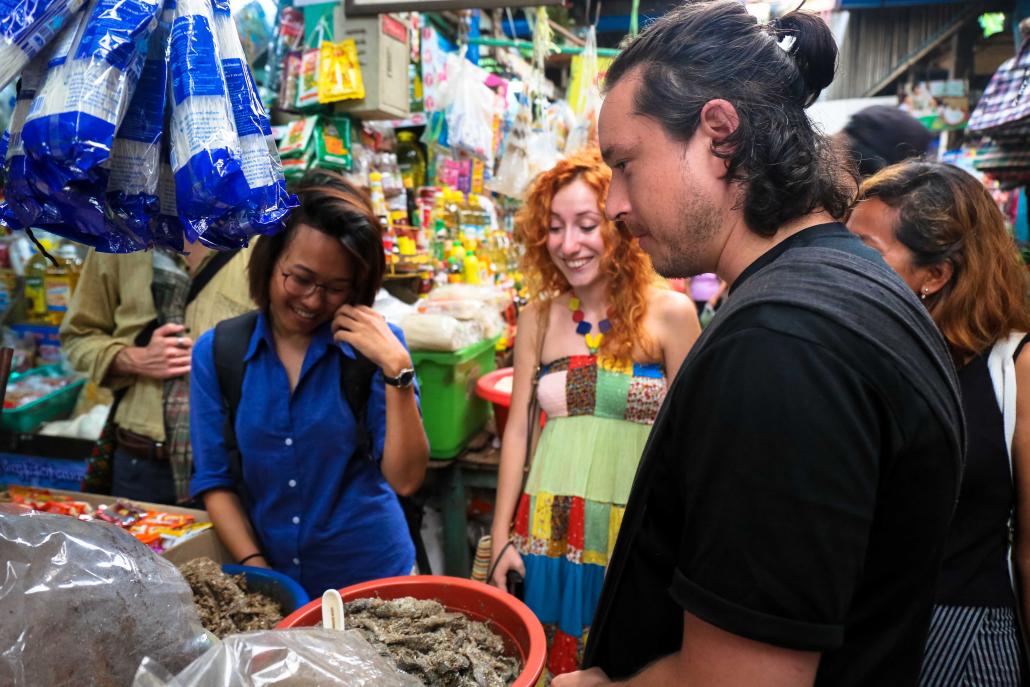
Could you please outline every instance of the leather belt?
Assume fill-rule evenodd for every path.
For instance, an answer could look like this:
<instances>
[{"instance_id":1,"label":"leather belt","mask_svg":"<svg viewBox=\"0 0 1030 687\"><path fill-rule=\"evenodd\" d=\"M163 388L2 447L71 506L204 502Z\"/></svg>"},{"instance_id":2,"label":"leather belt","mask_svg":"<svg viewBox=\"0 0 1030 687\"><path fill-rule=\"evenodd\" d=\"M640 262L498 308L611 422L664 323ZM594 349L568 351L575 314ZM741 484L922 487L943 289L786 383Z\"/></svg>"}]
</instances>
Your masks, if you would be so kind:
<instances>
[{"instance_id":1,"label":"leather belt","mask_svg":"<svg viewBox=\"0 0 1030 687\"><path fill-rule=\"evenodd\" d=\"M157 462L168 462L168 457L166 448L163 443L154 441L148 437L126 430L120 427L116 427L115 435L116 447L138 457Z\"/></svg>"}]
</instances>

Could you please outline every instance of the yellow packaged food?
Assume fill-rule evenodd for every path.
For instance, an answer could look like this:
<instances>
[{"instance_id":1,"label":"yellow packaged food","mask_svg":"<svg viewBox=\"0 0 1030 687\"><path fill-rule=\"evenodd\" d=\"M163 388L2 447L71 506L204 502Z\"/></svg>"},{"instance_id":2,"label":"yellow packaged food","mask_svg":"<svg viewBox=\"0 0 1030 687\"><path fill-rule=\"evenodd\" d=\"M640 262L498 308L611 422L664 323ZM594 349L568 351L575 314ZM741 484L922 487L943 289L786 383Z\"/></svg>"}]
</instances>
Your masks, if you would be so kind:
<instances>
[{"instance_id":1,"label":"yellow packaged food","mask_svg":"<svg viewBox=\"0 0 1030 687\"><path fill-rule=\"evenodd\" d=\"M365 92L361 70L357 55L356 43L352 38L337 42L323 41L320 45L318 75L318 101L323 104L350 99L364 99Z\"/></svg>"}]
</instances>

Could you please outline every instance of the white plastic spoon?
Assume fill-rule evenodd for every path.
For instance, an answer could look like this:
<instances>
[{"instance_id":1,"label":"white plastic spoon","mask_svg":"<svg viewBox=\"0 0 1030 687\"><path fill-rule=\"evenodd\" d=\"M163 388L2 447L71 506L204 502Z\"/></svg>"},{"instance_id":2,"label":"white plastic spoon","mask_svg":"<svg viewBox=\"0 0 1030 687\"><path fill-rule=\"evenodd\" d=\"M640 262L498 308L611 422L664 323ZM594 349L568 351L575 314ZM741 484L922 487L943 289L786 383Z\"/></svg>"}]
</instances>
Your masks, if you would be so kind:
<instances>
[{"instance_id":1,"label":"white plastic spoon","mask_svg":"<svg viewBox=\"0 0 1030 687\"><path fill-rule=\"evenodd\" d=\"M344 606L342 598L338 590L330 589L324 592L322 599L322 619L323 627L328 629L345 630L344 610Z\"/></svg>"}]
</instances>

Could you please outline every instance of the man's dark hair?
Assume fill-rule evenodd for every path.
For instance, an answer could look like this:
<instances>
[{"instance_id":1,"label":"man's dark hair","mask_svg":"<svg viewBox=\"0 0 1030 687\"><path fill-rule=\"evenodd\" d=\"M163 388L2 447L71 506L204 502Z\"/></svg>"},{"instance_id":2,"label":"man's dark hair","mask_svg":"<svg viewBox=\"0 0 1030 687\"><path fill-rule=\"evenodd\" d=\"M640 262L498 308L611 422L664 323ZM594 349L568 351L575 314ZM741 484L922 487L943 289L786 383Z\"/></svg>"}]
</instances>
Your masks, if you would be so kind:
<instances>
[{"instance_id":1,"label":"man's dark hair","mask_svg":"<svg viewBox=\"0 0 1030 687\"><path fill-rule=\"evenodd\" d=\"M352 291L348 298L349 304L371 306L382 283L385 267L382 231L368 196L338 174L325 170L315 169L308 172L295 188L300 204L292 213L284 230L276 235L263 237L258 240L252 252L248 266L249 289L252 298L262 311L268 311L271 279L281 277L277 263L300 225L306 225L338 240L350 256L352 271Z\"/></svg>"},{"instance_id":2,"label":"man's dark hair","mask_svg":"<svg viewBox=\"0 0 1030 687\"><path fill-rule=\"evenodd\" d=\"M713 144L713 153L727 160L727 179L742 183L745 191L743 208L746 224L759 235L772 236L782 224L820 208L839 220L845 216L853 201L858 183L853 170L825 136L817 132L804 111L833 80L838 50L828 27L815 15L794 11L763 26L736 0L685 3L651 24L621 52L607 72L607 89L639 67L639 82L635 96L635 113L653 118L674 138L686 142L695 134L703 105L714 99L725 99L736 108L740 124L732 134Z\"/></svg>"}]
</instances>

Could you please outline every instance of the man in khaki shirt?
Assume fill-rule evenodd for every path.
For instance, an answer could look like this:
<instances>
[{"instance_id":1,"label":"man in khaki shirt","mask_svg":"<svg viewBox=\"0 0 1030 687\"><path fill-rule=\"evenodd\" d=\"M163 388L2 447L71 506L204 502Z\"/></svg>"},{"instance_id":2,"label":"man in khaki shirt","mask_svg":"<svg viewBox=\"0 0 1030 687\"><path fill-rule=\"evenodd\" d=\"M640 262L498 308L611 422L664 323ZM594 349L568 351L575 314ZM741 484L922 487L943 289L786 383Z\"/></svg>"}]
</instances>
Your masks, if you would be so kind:
<instances>
[{"instance_id":1,"label":"man in khaki shirt","mask_svg":"<svg viewBox=\"0 0 1030 687\"><path fill-rule=\"evenodd\" d=\"M145 345L137 345L137 340L158 316L151 288L154 277L154 252L117 255L89 252L60 333L63 351L72 365L96 383L124 393L114 418L116 427L113 472L113 494L146 501L170 503L184 500L190 474L174 475L166 452L165 401L166 381L189 374L193 340L220 322L256 308L249 295L246 272L250 249L243 249L225 263L187 306L183 325L169 323L155 329ZM197 278L216 254L198 244L189 248L190 255L174 257L192 278Z\"/></svg>"}]
</instances>

